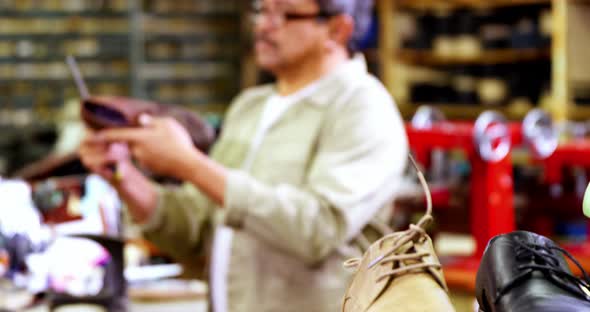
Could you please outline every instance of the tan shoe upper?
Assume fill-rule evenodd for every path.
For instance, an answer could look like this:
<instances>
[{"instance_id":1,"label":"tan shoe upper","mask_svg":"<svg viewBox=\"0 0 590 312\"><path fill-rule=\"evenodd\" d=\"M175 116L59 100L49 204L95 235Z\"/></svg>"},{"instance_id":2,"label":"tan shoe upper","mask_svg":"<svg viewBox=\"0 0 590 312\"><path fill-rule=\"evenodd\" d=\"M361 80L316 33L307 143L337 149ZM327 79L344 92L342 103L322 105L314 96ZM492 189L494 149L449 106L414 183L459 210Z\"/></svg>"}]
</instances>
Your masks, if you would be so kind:
<instances>
[{"instance_id":1,"label":"tan shoe upper","mask_svg":"<svg viewBox=\"0 0 590 312\"><path fill-rule=\"evenodd\" d=\"M447 288L439 261L436 256L430 238L420 228L414 227L410 230L391 234L374 243L365 253L362 259L352 259L346 265L351 266L357 266L357 270L344 298L342 311L347 312L372 311L454 311L446 292ZM416 231L421 232L415 242L411 240L404 243Z\"/></svg>"}]
</instances>

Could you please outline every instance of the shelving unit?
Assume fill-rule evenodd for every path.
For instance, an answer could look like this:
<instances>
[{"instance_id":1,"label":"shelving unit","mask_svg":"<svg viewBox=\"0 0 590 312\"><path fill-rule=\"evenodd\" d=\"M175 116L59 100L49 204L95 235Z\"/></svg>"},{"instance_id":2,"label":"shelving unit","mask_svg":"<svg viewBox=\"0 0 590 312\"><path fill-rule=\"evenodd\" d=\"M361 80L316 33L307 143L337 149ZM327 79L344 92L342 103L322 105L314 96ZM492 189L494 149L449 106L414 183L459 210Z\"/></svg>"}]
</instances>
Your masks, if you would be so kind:
<instances>
[{"instance_id":1,"label":"shelving unit","mask_svg":"<svg viewBox=\"0 0 590 312\"><path fill-rule=\"evenodd\" d=\"M1 8L0 13L0 105L4 114L9 114L11 109L21 109L35 115L35 118L50 119L51 115L46 114L59 107L68 98L77 94L65 65L65 55L70 54L77 55L81 68L90 87L94 90L107 90L122 94L127 93L129 82L128 31L128 9L126 1L112 1L102 7L83 7L89 3L75 2L56 3L49 1L34 3L27 1L13 3L13 7Z\"/></svg>"},{"instance_id":2,"label":"shelving unit","mask_svg":"<svg viewBox=\"0 0 590 312\"><path fill-rule=\"evenodd\" d=\"M144 52L142 62L139 66L138 82L145 92L141 96L167 103L174 103L191 107L198 107L200 112L221 114L238 91L239 81L236 74L239 70L239 43L236 39L239 35L239 14L238 1L164 1L142 0L140 27L142 36L139 43Z\"/></svg>"},{"instance_id":3,"label":"shelving unit","mask_svg":"<svg viewBox=\"0 0 590 312\"><path fill-rule=\"evenodd\" d=\"M490 0L488 1L476 0L404 0L397 0L397 7L401 8L424 9L435 7L443 7L453 9L461 8L494 7L504 7L528 5L539 4L548 4L552 0Z\"/></svg>"},{"instance_id":4,"label":"shelving unit","mask_svg":"<svg viewBox=\"0 0 590 312\"><path fill-rule=\"evenodd\" d=\"M65 55L75 55L91 93L132 96L173 104L180 104L204 113L222 114L230 100L238 92L239 48L235 39L239 34L238 1L174 0L70 0L66 1L38 0L0 1L0 115L13 114L15 109L24 109L43 119L50 121L53 113L68 99L79 96L65 63Z\"/></svg>"},{"instance_id":5,"label":"shelving unit","mask_svg":"<svg viewBox=\"0 0 590 312\"><path fill-rule=\"evenodd\" d=\"M550 48L542 49L522 49L517 51L510 49L502 49L490 51L483 51L479 56L464 56L456 55L447 57L437 55L429 51L417 51L404 49L400 49L397 54L397 59L405 63L419 65L434 66L438 65L473 64L485 64L489 65L507 63L513 63L521 61L542 60L550 57Z\"/></svg>"},{"instance_id":6,"label":"shelving unit","mask_svg":"<svg viewBox=\"0 0 590 312\"><path fill-rule=\"evenodd\" d=\"M462 54L436 51L434 40L431 47L409 48L403 47L401 29L407 21L407 15L422 16L429 14L438 18L439 14L454 14L460 12L470 11L475 13L500 11L504 12L518 10L523 6L536 6L552 10L550 15L555 15L556 4L549 0L519 0L515 1L501 0L451 0L447 1L433 0L380 0L376 2L379 7L380 33L378 53L381 65L382 79L396 100L399 108L405 118L410 118L419 106L427 104L436 105L450 118L473 119L483 111L491 109L502 112L512 119L522 119L528 110L537 105L552 109L556 102L555 85L551 84L545 92L539 91L539 100L524 103L520 97L510 103L492 104L485 105L477 102L434 102L412 101L410 87L415 71L453 71L457 66L462 70L469 69L469 73L476 72L473 80L481 80L486 75L479 73L490 67L537 62L548 62L554 67L556 58L555 37L560 36L556 28L551 35L552 42L549 46L527 47L507 47L494 48L479 46L477 50ZM451 19L451 26L454 27L464 21L460 19ZM547 72L555 77L555 68L547 67ZM473 36L477 37L482 34L474 31ZM566 0L554 0L553 2L566 2ZM443 80L453 76L448 74ZM454 34L457 38L461 34Z\"/></svg>"}]
</instances>

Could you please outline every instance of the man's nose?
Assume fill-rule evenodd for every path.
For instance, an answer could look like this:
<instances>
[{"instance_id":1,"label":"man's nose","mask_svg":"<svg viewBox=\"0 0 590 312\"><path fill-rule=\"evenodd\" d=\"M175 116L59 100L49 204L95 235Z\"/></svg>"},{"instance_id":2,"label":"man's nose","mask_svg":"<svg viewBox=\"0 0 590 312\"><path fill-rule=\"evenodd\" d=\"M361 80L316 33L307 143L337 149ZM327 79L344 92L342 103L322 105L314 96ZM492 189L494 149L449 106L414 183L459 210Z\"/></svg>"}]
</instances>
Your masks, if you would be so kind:
<instances>
[{"instance_id":1,"label":"man's nose","mask_svg":"<svg viewBox=\"0 0 590 312\"><path fill-rule=\"evenodd\" d=\"M267 14L258 14L254 20L254 31L259 34L271 31L276 28L276 26L271 16Z\"/></svg>"}]
</instances>

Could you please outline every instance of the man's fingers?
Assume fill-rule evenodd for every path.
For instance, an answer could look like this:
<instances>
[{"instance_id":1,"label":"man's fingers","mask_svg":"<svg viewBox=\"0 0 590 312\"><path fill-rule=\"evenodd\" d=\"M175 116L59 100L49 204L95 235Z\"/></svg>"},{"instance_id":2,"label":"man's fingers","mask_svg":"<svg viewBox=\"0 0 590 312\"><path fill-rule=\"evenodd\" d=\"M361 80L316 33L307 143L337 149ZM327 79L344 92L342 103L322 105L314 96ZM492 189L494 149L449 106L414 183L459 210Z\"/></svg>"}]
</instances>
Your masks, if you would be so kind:
<instances>
[{"instance_id":1,"label":"man's fingers","mask_svg":"<svg viewBox=\"0 0 590 312\"><path fill-rule=\"evenodd\" d=\"M116 167L117 162L112 161L108 160L103 157L97 157L93 158L88 158L83 161L84 165L91 171L99 175L107 180L111 180L116 172L113 172L113 168L117 168Z\"/></svg>"},{"instance_id":2,"label":"man's fingers","mask_svg":"<svg viewBox=\"0 0 590 312\"><path fill-rule=\"evenodd\" d=\"M91 168L97 168L105 166L111 161L104 156L102 155L92 155L92 154L86 156L82 158L83 163L87 166Z\"/></svg>"},{"instance_id":3,"label":"man's fingers","mask_svg":"<svg viewBox=\"0 0 590 312\"><path fill-rule=\"evenodd\" d=\"M142 128L120 128L116 129L108 129L100 131L100 132L89 140L96 143L101 142L120 142L135 143L141 141L145 138L146 134L146 130Z\"/></svg>"},{"instance_id":4,"label":"man's fingers","mask_svg":"<svg viewBox=\"0 0 590 312\"><path fill-rule=\"evenodd\" d=\"M129 158L130 157L130 153L128 145L124 143L111 143L108 148L107 155L108 159L116 161L125 160Z\"/></svg>"},{"instance_id":5,"label":"man's fingers","mask_svg":"<svg viewBox=\"0 0 590 312\"><path fill-rule=\"evenodd\" d=\"M85 158L91 155L102 153L105 149L100 146L89 144L82 143L78 149L78 155L83 158Z\"/></svg>"}]
</instances>

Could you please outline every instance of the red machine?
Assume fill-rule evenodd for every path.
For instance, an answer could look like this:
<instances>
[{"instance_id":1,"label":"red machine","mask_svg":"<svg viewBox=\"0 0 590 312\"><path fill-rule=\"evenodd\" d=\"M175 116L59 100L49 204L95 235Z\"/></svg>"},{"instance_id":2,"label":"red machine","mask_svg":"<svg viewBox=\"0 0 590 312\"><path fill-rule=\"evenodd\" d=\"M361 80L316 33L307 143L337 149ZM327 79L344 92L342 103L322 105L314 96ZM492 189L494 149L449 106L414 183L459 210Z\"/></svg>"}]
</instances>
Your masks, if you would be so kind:
<instances>
[{"instance_id":1,"label":"red machine","mask_svg":"<svg viewBox=\"0 0 590 312\"><path fill-rule=\"evenodd\" d=\"M584 169L590 172L590 140L583 138L576 138L564 143L558 143L558 131L548 114L540 110L533 110L526 117L523 123L523 133L528 144L532 150L535 157L534 161L542 166L544 170L543 183L550 185L561 185L564 181L564 169L579 167ZM590 268L590 242L587 241L579 244L566 244L564 247L570 251L581 263L586 268ZM572 208L578 211L582 218L582 196L577 196L573 200L559 199L555 201L564 211Z\"/></svg>"},{"instance_id":2,"label":"red machine","mask_svg":"<svg viewBox=\"0 0 590 312\"><path fill-rule=\"evenodd\" d=\"M562 180L562 169L566 167L578 166L590 169L590 141L588 140L577 139L569 142L560 144L551 155L541 161L545 170L544 180L548 183L560 183Z\"/></svg>"},{"instance_id":3,"label":"red machine","mask_svg":"<svg viewBox=\"0 0 590 312\"><path fill-rule=\"evenodd\" d=\"M419 162L429 168L433 150L462 150L471 164L469 218L472 234L476 242L476 250L472 256L444 263L446 277L451 286L473 290L480 258L490 237L515 230L513 170L510 154L512 147L526 143L533 156L533 162L540 165L544 170L543 185L561 185L564 181L563 168L581 167L590 173L590 139L579 138L566 143L558 144L558 131L548 114L540 110L532 110L521 123L508 123L500 114L493 112L484 112L474 123L445 121L441 113L431 108L423 107L417 112L411 123L406 126L411 148ZM554 205L571 210L578 209L581 217L581 197L574 199L576 203L565 197L552 199L549 203L545 198L552 197L544 190L535 190L529 194L535 209L540 215L545 206ZM585 243L565 245L582 264L586 268L590 268L590 241Z\"/></svg>"},{"instance_id":4,"label":"red machine","mask_svg":"<svg viewBox=\"0 0 590 312\"><path fill-rule=\"evenodd\" d=\"M476 251L472 256L466 259L462 258L445 265L445 274L450 284L473 289L475 281L475 274L479 265L479 260L488 242L493 236L515 230L515 224L513 202L513 191L512 167L510 152L513 144L519 144L522 140L520 123L516 124L508 124L501 114L490 111L482 113L474 123L466 122L440 121L440 113L430 108L425 107L417 112L411 123L406 126L411 150L415 153L417 160L428 168L430 164L430 157L433 150L462 150L471 163L471 174L469 218L466 222L470 222L472 234L476 242Z\"/></svg>"},{"instance_id":5,"label":"red machine","mask_svg":"<svg viewBox=\"0 0 590 312\"><path fill-rule=\"evenodd\" d=\"M548 183L562 183L562 170L569 167L570 168L575 166L582 167L587 170L590 169L590 141L586 140L576 140L560 144L550 156L542 160L545 171L544 180ZM590 268L590 242L586 241L578 244L567 244L563 246L572 253L581 263L583 267ZM582 218L582 198L575 202Z\"/></svg>"}]
</instances>

